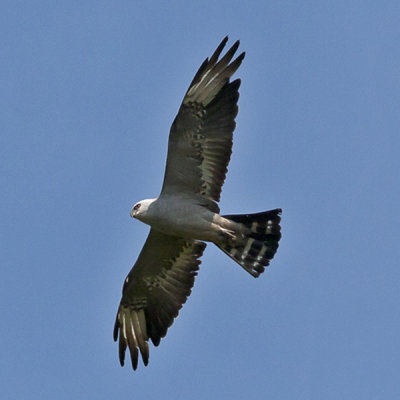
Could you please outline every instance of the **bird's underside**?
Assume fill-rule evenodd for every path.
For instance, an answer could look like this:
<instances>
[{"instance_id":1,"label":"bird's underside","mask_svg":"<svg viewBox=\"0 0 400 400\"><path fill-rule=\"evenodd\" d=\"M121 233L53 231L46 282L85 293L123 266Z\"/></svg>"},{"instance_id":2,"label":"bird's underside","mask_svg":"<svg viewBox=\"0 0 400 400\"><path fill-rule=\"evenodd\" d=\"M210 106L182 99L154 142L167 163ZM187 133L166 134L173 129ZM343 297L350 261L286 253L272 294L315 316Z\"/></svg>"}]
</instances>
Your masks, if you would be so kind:
<instances>
[{"instance_id":1,"label":"bird's underside","mask_svg":"<svg viewBox=\"0 0 400 400\"><path fill-rule=\"evenodd\" d=\"M152 227L138 259L125 280L114 329L114 340L119 340L119 362L124 365L126 348L129 349L133 369L137 368L140 351L144 365L148 364L149 354L148 342L149 338L156 347L165 335L191 291L207 241L212 242L253 276L258 277L276 253L281 236L280 229L280 209L253 214L227 215L221 216L217 205L231 155L232 139L238 107L240 79L229 81L244 59L244 52L232 61L239 44L239 40L220 58L221 53L227 42L226 37L210 58L205 60L196 74L184 98L170 131L166 169L161 193L157 199L144 200L133 207L131 215Z\"/></svg>"}]
</instances>

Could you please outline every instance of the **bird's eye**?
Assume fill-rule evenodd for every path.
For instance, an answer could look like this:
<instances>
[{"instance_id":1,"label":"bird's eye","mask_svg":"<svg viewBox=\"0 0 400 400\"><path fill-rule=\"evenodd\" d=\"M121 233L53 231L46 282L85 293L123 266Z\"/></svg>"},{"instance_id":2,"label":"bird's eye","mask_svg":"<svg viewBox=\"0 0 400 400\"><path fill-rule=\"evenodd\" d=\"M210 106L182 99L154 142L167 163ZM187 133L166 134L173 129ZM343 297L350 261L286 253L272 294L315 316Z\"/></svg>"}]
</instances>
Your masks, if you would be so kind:
<instances>
[{"instance_id":1,"label":"bird's eye","mask_svg":"<svg viewBox=\"0 0 400 400\"><path fill-rule=\"evenodd\" d=\"M138 205L137 203L134 207L134 209L135 211L139 209L141 205L140 202Z\"/></svg>"}]
</instances>

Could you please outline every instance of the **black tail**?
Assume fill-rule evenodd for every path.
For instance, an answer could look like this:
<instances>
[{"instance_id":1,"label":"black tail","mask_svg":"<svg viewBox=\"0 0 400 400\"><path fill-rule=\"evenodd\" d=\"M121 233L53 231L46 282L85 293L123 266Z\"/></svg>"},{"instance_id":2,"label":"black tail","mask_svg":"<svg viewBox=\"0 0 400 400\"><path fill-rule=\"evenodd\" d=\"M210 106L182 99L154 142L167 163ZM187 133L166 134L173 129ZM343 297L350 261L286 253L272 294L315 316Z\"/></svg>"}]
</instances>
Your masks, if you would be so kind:
<instances>
[{"instance_id":1,"label":"black tail","mask_svg":"<svg viewBox=\"0 0 400 400\"><path fill-rule=\"evenodd\" d=\"M238 263L248 272L255 277L257 277L264 272L265 266L268 266L270 261L274 256L278 248L281 236L280 219L281 209L252 214L232 215L224 215L223 217L237 223L243 224L248 230L245 235L224 244L217 244L217 246Z\"/></svg>"}]
</instances>

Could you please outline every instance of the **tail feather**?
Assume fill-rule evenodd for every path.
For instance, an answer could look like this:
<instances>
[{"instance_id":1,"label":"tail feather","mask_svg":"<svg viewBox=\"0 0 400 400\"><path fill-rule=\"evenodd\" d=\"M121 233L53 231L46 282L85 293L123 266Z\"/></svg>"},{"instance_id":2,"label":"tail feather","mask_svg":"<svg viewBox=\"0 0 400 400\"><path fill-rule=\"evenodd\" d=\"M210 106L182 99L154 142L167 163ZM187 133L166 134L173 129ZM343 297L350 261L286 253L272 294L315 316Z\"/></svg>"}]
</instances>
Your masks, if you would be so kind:
<instances>
[{"instance_id":1,"label":"tail feather","mask_svg":"<svg viewBox=\"0 0 400 400\"><path fill-rule=\"evenodd\" d=\"M223 217L233 222L243 225L241 228L242 234L224 243L218 243L217 246L240 265L254 277L258 277L264 270L274 256L278 248L281 236L280 219L281 209L252 214L230 215L224 215Z\"/></svg>"}]
</instances>

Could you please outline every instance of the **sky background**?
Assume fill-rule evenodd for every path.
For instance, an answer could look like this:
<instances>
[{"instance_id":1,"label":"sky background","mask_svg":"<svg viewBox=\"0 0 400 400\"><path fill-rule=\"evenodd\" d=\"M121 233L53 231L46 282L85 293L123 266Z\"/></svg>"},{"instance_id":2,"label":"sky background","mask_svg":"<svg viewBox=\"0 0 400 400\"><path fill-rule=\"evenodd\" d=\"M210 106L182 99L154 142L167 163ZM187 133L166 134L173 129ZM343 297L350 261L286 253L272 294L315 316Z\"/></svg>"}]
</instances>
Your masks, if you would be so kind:
<instances>
[{"instance_id":1,"label":"sky background","mask_svg":"<svg viewBox=\"0 0 400 400\"><path fill-rule=\"evenodd\" d=\"M400 3L396 1L165 1L13 1L0 3L0 261L2 276L0 283L0 394L2 399L327 399L400 399L400 279L400 182ZM253 212L282 207L282 243L270 267L258 280L251 277L213 245L208 246L191 296L158 348L151 346L149 367L140 364L137 371L119 365L117 344L112 341L112 331L124 278L135 261L147 236L148 227L129 217L131 206L141 199L158 196L163 178L169 129L184 94L200 64L228 33L231 44L239 38L246 57L236 76L242 79L233 153L220 204L223 214Z\"/></svg>"}]
</instances>

